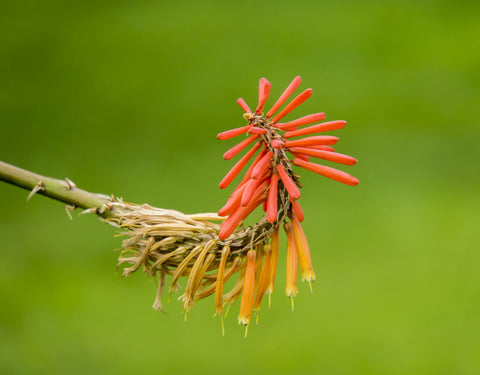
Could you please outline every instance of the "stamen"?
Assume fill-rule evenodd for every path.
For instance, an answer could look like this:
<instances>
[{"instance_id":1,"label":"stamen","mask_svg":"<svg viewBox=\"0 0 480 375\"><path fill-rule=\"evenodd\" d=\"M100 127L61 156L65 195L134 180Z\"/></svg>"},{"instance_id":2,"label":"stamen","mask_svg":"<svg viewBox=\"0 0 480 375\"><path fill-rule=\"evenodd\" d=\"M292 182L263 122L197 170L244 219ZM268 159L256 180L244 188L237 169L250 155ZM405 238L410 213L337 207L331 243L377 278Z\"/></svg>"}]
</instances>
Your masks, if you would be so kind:
<instances>
[{"instance_id":1,"label":"stamen","mask_svg":"<svg viewBox=\"0 0 480 375\"><path fill-rule=\"evenodd\" d=\"M301 83L301 76L296 76L281 95L277 101L268 112L266 116L268 118L269 118L281 107L294 91L298 88Z\"/></svg>"},{"instance_id":2,"label":"stamen","mask_svg":"<svg viewBox=\"0 0 480 375\"><path fill-rule=\"evenodd\" d=\"M332 136L311 136L313 137L309 137L298 140L291 141L287 141L285 142L285 146L286 148L295 147L312 146L317 145L332 145L337 143L339 139L339 138Z\"/></svg>"},{"instance_id":3,"label":"stamen","mask_svg":"<svg viewBox=\"0 0 480 375\"><path fill-rule=\"evenodd\" d=\"M253 142L258 138L258 135L253 135L246 139L241 142L226 152L224 153L223 157L226 161L232 158L236 155L246 147Z\"/></svg>"},{"instance_id":4,"label":"stamen","mask_svg":"<svg viewBox=\"0 0 480 375\"><path fill-rule=\"evenodd\" d=\"M301 154L308 155L322 159L338 163L351 166L357 163L357 161L355 158L342 154L329 151L319 150L314 150L307 148L293 147L289 150L292 154L296 153Z\"/></svg>"},{"instance_id":5,"label":"stamen","mask_svg":"<svg viewBox=\"0 0 480 375\"><path fill-rule=\"evenodd\" d=\"M252 149L247 152L231 169L226 175L220 183L219 186L222 190L223 189L229 186L229 185L238 174L248 162L256 151L261 147L261 142L257 142L252 148Z\"/></svg>"},{"instance_id":6,"label":"stamen","mask_svg":"<svg viewBox=\"0 0 480 375\"><path fill-rule=\"evenodd\" d=\"M279 123L275 124L275 127L285 131L290 130L299 126L305 125L316 122L324 120L326 116L325 113L318 113L314 114L308 115L292 121L284 123Z\"/></svg>"},{"instance_id":7,"label":"stamen","mask_svg":"<svg viewBox=\"0 0 480 375\"><path fill-rule=\"evenodd\" d=\"M243 127L237 128L222 132L217 135L217 139L222 140L226 140L247 132L252 126L253 125L248 125Z\"/></svg>"},{"instance_id":8,"label":"stamen","mask_svg":"<svg viewBox=\"0 0 480 375\"><path fill-rule=\"evenodd\" d=\"M277 166L277 170L284 185L286 189L290 196L294 199L298 199L301 195L300 191L296 185L287 173L284 168L283 165L279 164Z\"/></svg>"},{"instance_id":9,"label":"stamen","mask_svg":"<svg viewBox=\"0 0 480 375\"><path fill-rule=\"evenodd\" d=\"M312 94L313 89L307 89L304 91L295 98L271 121L274 123L276 123L301 104L309 98Z\"/></svg>"},{"instance_id":10,"label":"stamen","mask_svg":"<svg viewBox=\"0 0 480 375\"><path fill-rule=\"evenodd\" d=\"M347 121L340 120L336 121L327 122L309 127L297 130L284 133L283 136L286 138L288 138L323 132L335 130L345 127Z\"/></svg>"},{"instance_id":11,"label":"stamen","mask_svg":"<svg viewBox=\"0 0 480 375\"><path fill-rule=\"evenodd\" d=\"M278 210L277 206L278 188L278 174L274 173L272 176L270 186L268 197L267 206L267 218L268 222L273 223L277 220L277 216Z\"/></svg>"},{"instance_id":12,"label":"stamen","mask_svg":"<svg viewBox=\"0 0 480 375\"><path fill-rule=\"evenodd\" d=\"M301 159L296 158L291 162L295 165L332 179L346 184L352 186L359 184L359 180L349 174L339 170L329 167L301 160Z\"/></svg>"},{"instance_id":13,"label":"stamen","mask_svg":"<svg viewBox=\"0 0 480 375\"><path fill-rule=\"evenodd\" d=\"M247 113L252 113L251 109L249 107L246 103L243 98L238 98L237 100L237 104Z\"/></svg>"}]
</instances>

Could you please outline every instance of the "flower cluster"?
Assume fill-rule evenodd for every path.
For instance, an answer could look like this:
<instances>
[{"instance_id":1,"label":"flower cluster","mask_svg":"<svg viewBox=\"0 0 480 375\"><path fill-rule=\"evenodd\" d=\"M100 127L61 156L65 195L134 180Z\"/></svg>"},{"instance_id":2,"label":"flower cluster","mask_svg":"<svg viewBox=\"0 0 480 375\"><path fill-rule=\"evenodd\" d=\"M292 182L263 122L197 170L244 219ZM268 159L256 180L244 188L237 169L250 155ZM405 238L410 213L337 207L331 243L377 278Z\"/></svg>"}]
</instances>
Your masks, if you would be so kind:
<instances>
[{"instance_id":1,"label":"flower cluster","mask_svg":"<svg viewBox=\"0 0 480 375\"><path fill-rule=\"evenodd\" d=\"M241 97L236 101L245 112L243 116L247 121L247 125L218 134L217 139L224 140L243 135L247 137L223 154L225 160L231 159L250 146L249 150L244 154L220 182L219 187L223 189L228 187L254 157L253 161L223 207L217 212L221 216L228 216L222 225L218 238L226 243L238 233L240 224L256 208L262 204L266 214L263 220L255 225L263 230L252 232L262 238L260 233L268 233L272 244L259 248L265 263L259 262L257 254L259 247L252 246L247 255L247 262L242 281L242 298L239 321L245 325L249 324L252 311L259 309L262 297L267 292L272 293L278 255L278 229L283 224L288 239L287 252L287 280L286 293L290 298L297 294L296 280L298 266L300 266L303 280L311 281L315 279L308 244L300 223L305 218L298 201L301 195L299 176L294 173L293 166L300 167L354 187L359 181L354 177L342 171L309 161L311 157L347 165L354 165L358 160L336 152L333 147L339 139L330 135L314 135L343 128L347 123L343 120L323 122L326 113L316 113L286 122L280 122L284 117L310 97L313 89L304 90L282 108L301 83L301 79L298 75L289 85L269 110L264 113L264 107L269 97L272 84L264 78L260 79L259 86L258 105L253 112ZM259 242L252 238L252 244Z\"/></svg>"}]
</instances>

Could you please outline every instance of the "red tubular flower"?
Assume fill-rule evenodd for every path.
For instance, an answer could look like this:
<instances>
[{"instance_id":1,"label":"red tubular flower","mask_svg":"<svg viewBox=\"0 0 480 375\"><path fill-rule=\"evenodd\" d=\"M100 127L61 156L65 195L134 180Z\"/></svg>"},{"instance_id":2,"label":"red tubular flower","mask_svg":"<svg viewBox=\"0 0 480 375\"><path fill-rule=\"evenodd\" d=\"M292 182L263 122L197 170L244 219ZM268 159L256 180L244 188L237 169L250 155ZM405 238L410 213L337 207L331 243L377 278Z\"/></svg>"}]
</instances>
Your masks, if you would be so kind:
<instances>
[{"instance_id":1,"label":"red tubular flower","mask_svg":"<svg viewBox=\"0 0 480 375\"><path fill-rule=\"evenodd\" d=\"M335 152L331 146L337 143L339 138L329 135L317 135L295 140L291 138L340 129L347 124L342 120L317 123L325 119L325 113L321 112L301 117L297 119L282 123L278 122L312 95L312 90L307 88L281 109L301 83L301 77L294 78L270 110L263 114L265 104L270 95L271 83L264 78L260 78L258 104L253 113L243 99L239 98L237 102L245 112L244 117L248 122L246 126L223 132L217 136L222 140L229 139L243 134L246 138L224 154L225 159L231 159L250 145L254 144L226 175L220 184L220 188L226 188L248 163L256 151L263 146L263 150L251 164L244 176L225 206L218 213L232 215L236 218L224 221L223 226L229 226L228 230L222 230L219 238L225 240L234 230L233 225L238 224L246 215L240 215L239 211L245 212L248 206L250 212L259 204L265 201L258 201L258 196L268 191L268 200L264 205L267 222L277 227L285 220L287 215L293 212L303 219L303 214L297 201L300 197L299 178L293 171L292 166L298 166L349 185L356 185L358 180L346 173L329 167L312 163L308 160L313 157L346 165L354 165L357 161L352 157ZM265 185L265 181L269 181L270 186L260 192L258 187ZM287 159L287 151L294 156L293 162ZM298 129L306 124L310 126ZM277 218L279 212L284 213ZM256 206L252 208L252 201Z\"/></svg>"},{"instance_id":2,"label":"red tubular flower","mask_svg":"<svg viewBox=\"0 0 480 375\"><path fill-rule=\"evenodd\" d=\"M278 230L283 224L288 236L287 266L287 295L291 297L296 295L297 261L302 273L302 279L310 282L315 280L308 244L300 222L304 220L304 214L298 201L301 195L300 177L294 173L294 167L300 167L352 186L358 184L358 180L345 172L326 166L310 162L310 157L351 166L358 161L349 156L335 152L332 146L338 142L339 138L329 135L314 135L320 133L341 129L347 124L342 120L322 122L326 116L323 112L316 113L281 123L282 119L312 95L312 90L307 88L282 108L301 83L301 77L295 77L268 112L264 108L270 94L271 84L264 78L260 78L258 104L253 113L242 98L236 101L245 112L244 117L248 122L246 126L220 133L217 138L223 140L239 136L246 137L224 154L225 159L231 159L248 147L250 147L220 183L220 188L226 188L250 161L257 150L261 150L249 167L226 203L219 211L219 215L229 216L222 224L218 237L221 245L232 246L238 238L245 238L247 231L238 227L242 222L254 209L263 203L264 217L248 231L248 241L252 244L244 249L248 252L248 264L244 279L238 281L238 288L243 287L241 312L239 319L241 323L249 325L252 308L258 312L263 295L273 292L279 251ZM254 248L257 253L258 260L254 266ZM293 161L288 159L287 152L294 156ZM255 273L259 275L255 286ZM291 138L307 136L296 140ZM270 238L271 246L267 245ZM231 301L230 295L226 300Z\"/></svg>"}]
</instances>

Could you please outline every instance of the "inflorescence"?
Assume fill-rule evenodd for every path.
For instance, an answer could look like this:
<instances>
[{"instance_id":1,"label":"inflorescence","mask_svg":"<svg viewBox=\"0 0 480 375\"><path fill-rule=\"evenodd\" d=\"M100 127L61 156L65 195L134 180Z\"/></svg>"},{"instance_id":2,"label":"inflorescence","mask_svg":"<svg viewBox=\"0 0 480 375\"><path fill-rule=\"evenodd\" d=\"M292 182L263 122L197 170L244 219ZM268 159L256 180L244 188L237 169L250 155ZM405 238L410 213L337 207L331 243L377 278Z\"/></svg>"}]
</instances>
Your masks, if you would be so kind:
<instances>
[{"instance_id":1,"label":"inflorescence","mask_svg":"<svg viewBox=\"0 0 480 375\"><path fill-rule=\"evenodd\" d=\"M188 312L195 302L210 295L215 294L215 314L223 319L230 306L241 297L239 322L248 328L253 312L258 315L264 296L273 294L279 254L279 230L283 225L287 238L285 294L292 299L297 295L297 271L300 266L302 278L310 283L315 280L307 239L300 223L305 219L298 201L300 197L300 177L294 173L293 167L297 166L351 186L357 185L359 181L354 177L342 171L312 162L310 157L352 166L358 161L350 156L336 153L333 147L339 138L329 135L314 135L343 128L347 123L343 120L324 122L325 113L316 113L286 122L279 122L288 114L312 95L312 89L306 89L281 109L301 83L301 77L295 77L271 108L264 114L264 107L269 97L271 85L265 78L260 78L258 104L253 112L241 97L236 101L243 110L247 125L218 134L218 139L225 140L242 135L246 137L224 154L224 159L229 160L250 146L246 152L220 182L219 188L226 189L247 165L253 159L242 178L216 216L211 214L197 215L185 215L176 211L155 209L149 206L134 206L122 202L123 215L111 219L115 224L128 229L130 238L124 241L124 250L119 262L133 264L124 270L125 275L132 273L143 264L145 272L153 276L160 275L154 308L162 309L161 298L165 285L167 274L172 276L169 294L179 289L179 277L188 277L184 293L179 298L183 303L184 313ZM244 220L261 204L266 214L253 226L244 227ZM224 291L225 284L234 274L238 274L237 280L229 291ZM220 225L211 221L223 221Z\"/></svg>"}]
</instances>

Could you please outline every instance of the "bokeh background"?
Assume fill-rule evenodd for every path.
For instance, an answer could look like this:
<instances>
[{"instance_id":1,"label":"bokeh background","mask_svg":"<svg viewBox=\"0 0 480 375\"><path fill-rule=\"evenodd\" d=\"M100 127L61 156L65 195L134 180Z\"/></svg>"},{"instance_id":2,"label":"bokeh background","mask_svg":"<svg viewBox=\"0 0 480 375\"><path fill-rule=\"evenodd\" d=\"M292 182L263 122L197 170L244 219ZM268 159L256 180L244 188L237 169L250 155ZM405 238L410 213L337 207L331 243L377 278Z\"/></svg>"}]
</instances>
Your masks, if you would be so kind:
<instances>
[{"instance_id":1,"label":"bokeh background","mask_svg":"<svg viewBox=\"0 0 480 375\"><path fill-rule=\"evenodd\" d=\"M218 210L230 193L216 187L233 162L222 161L222 153L234 143L216 141L216 133L245 123L235 98L242 96L251 104L256 101L258 79L264 76L272 82L272 94L277 97L295 75L303 76L303 88L314 87L313 97L294 113L298 116L324 110L328 120L348 119L348 127L335 133L342 138L336 150L359 158L356 167L343 167L362 181L355 189L303 171L302 203L306 217L304 227L310 241L317 278L312 295L302 283L293 314L282 292L285 278L282 261L271 309L262 309L259 326L252 325L246 340L236 321L237 305L226 320L226 336L222 338L219 320L213 318L213 299L197 303L185 324L177 300L167 306L168 315L152 311L156 284L140 272L124 280L116 270L116 249L121 245L114 229L85 214L69 220L61 204L39 196L26 203L27 192L0 182L0 374L215 374L480 374L480 249L478 244L480 196L479 152L480 130L480 3L476 1L276 1L217 1L41 1L3 2L0 13L0 159L36 172L60 178L68 177L85 190L118 195L127 200L192 213Z\"/></svg>"}]
</instances>

